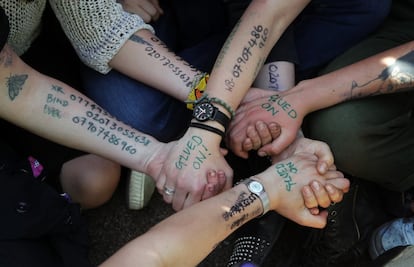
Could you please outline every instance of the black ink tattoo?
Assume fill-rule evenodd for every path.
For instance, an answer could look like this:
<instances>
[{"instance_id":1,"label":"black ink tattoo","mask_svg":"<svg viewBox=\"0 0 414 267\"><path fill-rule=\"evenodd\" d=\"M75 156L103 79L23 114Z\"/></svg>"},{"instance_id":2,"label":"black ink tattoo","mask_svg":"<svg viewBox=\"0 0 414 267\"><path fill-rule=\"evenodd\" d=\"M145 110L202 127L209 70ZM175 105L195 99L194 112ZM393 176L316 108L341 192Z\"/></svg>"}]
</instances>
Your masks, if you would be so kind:
<instances>
[{"instance_id":1,"label":"black ink tattoo","mask_svg":"<svg viewBox=\"0 0 414 267\"><path fill-rule=\"evenodd\" d=\"M227 221L234 216L241 213L245 210L245 208L249 206L255 201L258 199L258 195L251 193L249 194L245 192L241 192L239 196L235 203L230 209L230 210L226 212L222 215L225 221Z\"/></svg>"},{"instance_id":2,"label":"black ink tattoo","mask_svg":"<svg viewBox=\"0 0 414 267\"><path fill-rule=\"evenodd\" d=\"M22 89L24 84L26 81L28 77L28 75L26 74L22 74L20 75L14 75L10 76L7 80L7 86L9 94L10 99L13 101L19 94Z\"/></svg>"},{"instance_id":3,"label":"black ink tattoo","mask_svg":"<svg viewBox=\"0 0 414 267\"><path fill-rule=\"evenodd\" d=\"M129 39L134 42L137 43L145 45L152 46L152 44L146 41L142 38L136 35L131 35Z\"/></svg>"},{"instance_id":4,"label":"black ink tattoo","mask_svg":"<svg viewBox=\"0 0 414 267\"><path fill-rule=\"evenodd\" d=\"M389 66L382 71L376 78L369 81L363 84L359 84L355 81L352 82L350 95L348 99L355 99L369 96L373 96L382 94L391 93L398 91L402 92L414 87L414 52L412 51L397 59L395 63ZM372 85L374 83L378 83L378 88L374 91L369 93L364 91L368 85Z\"/></svg>"}]
</instances>

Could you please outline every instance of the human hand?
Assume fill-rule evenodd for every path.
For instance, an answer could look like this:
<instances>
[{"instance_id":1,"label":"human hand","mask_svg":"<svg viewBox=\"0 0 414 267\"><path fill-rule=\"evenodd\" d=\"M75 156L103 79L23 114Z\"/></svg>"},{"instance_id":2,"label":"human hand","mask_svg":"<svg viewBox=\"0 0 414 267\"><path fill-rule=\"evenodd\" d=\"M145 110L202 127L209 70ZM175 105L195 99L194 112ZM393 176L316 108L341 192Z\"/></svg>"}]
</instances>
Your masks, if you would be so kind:
<instances>
[{"instance_id":1,"label":"human hand","mask_svg":"<svg viewBox=\"0 0 414 267\"><path fill-rule=\"evenodd\" d=\"M163 196L165 202L171 203L174 210L178 211L195 203L212 196L232 186L233 171L226 161L219 146L221 137L216 134L201 129L190 127L182 138L180 138L170 150L166 152L166 159L157 176L156 181L157 189ZM219 171L217 178L217 184L212 186L211 180L213 179L210 172L213 170ZM224 186L221 182L224 174L225 180Z\"/></svg>"},{"instance_id":2,"label":"human hand","mask_svg":"<svg viewBox=\"0 0 414 267\"><path fill-rule=\"evenodd\" d=\"M329 146L324 142L311 139L303 137L304 136L300 134L282 153L275 155L271 155L272 161L274 163L281 161L291 156L296 153L308 153L316 155L318 159L317 164L317 169L319 173L324 174L327 170L331 169L335 170L337 168L334 164L334 159L333 154Z\"/></svg>"},{"instance_id":3,"label":"human hand","mask_svg":"<svg viewBox=\"0 0 414 267\"><path fill-rule=\"evenodd\" d=\"M322 211L316 214L306 206L305 200L302 193L303 188L309 185L313 181L318 181L323 186L327 186L328 183L345 192L349 189L349 181L345 179L342 173L338 171L330 169L322 175L316 169L316 164L318 160L317 156L307 153L297 153L286 159L273 165L261 173L254 176L262 182L269 197L271 209L292 220L301 225L318 228L322 228L326 225L327 211ZM325 190L330 190L328 185ZM324 205L324 203L317 203Z\"/></svg>"},{"instance_id":4,"label":"human hand","mask_svg":"<svg viewBox=\"0 0 414 267\"><path fill-rule=\"evenodd\" d=\"M158 20L158 19L164 12L160 6L158 0L118 0L118 2L122 5L124 10L138 15L139 16L147 23Z\"/></svg>"},{"instance_id":5,"label":"human hand","mask_svg":"<svg viewBox=\"0 0 414 267\"><path fill-rule=\"evenodd\" d=\"M344 193L347 193L349 190L349 180L339 178L331 180L324 186L318 181L312 181L309 185L305 185L302 189L302 196L304 200L306 206L310 211L314 215L318 215L320 211L319 207L325 208L329 207L333 203L337 203L342 201Z\"/></svg>"},{"instance_id":6,"label":"human hand","mask_svg":"<svg viewBox=\"0 0 414 267\"><path fill-rule=\"evenodd\" d=\"M248 158L248 151L254 149L258 149L258 154L262 156L274 154L278 154L286 148L295 138L301 126L304 117L307 113L307 107L305 101L301 100L297 90L289 90L277 93L272 91L255 88L251 88L236 112L236 116L231 123L228 132L228 138L227 142L231 150L237 155L244 158Z\"/></svg>"}]
</instances>

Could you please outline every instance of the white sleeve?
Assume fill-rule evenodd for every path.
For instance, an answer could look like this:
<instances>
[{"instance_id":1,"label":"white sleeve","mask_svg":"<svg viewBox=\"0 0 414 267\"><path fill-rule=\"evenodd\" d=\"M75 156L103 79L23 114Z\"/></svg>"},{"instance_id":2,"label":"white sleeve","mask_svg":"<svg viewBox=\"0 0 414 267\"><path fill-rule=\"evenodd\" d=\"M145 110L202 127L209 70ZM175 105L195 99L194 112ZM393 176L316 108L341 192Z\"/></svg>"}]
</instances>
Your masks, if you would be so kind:
<instances>
[{"instance_id":1,"label":"white sleeve","mask_svg":"<svg viewBox=\"0 0 414 267\"><path fill-rule=\"evenodd\" d=\"M142 29L146 29L154 32L153 28L147 24L137 15L129 13L124 11L121 5L114 0L49 0L50 3L66 35L72 44L81 60L88 66L103 74L108 73L111 69L108 63L118 52L131 35Z\"/></svg>"}]
</instances>

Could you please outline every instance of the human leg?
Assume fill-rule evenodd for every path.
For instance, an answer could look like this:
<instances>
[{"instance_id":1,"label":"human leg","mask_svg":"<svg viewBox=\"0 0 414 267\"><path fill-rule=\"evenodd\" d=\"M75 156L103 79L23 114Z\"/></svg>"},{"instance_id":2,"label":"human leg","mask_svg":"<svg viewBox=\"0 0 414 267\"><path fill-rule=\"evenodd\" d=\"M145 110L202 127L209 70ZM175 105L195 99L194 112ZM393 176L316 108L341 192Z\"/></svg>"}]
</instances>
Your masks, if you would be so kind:
<instances>
[{"instance_id":1,"label":"human leg","mask_svg":"<svg viewBox=\"0 0 414 267\"><path fill-rule=\"evenodd\" d=\"M297 79L302 80L316 75L318 71L333 59L338 56L350 47L362 40L369 34L373 32L384 20L389 13L391 1L387 0L380 1L374 0L331 1L329 0L317 0L310 2L294 23L294 32L299 63L297 65Z\"/></svg>"},{"instance_id":2,"label":"human leg","mask_svg":"<svg viewBox=\"0 0 414 267\"><path fill-rule=\"evenodd\" d=\"M119 164L91 154L87 154L68 161L63 164L60 176L60 181L63 191L68 194L74 202L79 203L83 209L95 208L103 204L111 198L118 184L121 173L121 168Z\"/></svg>"},{"instance_id":3,"label":"human leg","mask_svg":"<svg viewBox=\"0 0 414 267\"><path fill-rule=\"evenodd\" d=\"M402 192L414 186L414 172L413 156L414 141L413 132L414 120L412 113L414 106L414 92L378 96L346 102L311 114L305 119L305 135L311 138L322 140L329 144L334 154L336 166L342 171L360 180L368 181L373 185L380 185L384 188ZM382 28L372 36L352 48L329 64L323 72L329 72L347 65L359 60L414 39L413 23L408 20L393 20L391 15ZM369 230L364 239L357 235L355 239L350 242L342 242L340 247L331 247L335 253L346 247L351 250L356 242L368 242L372 229L358 229L364 231ZM332 244L332 238L341 239L347 238L339 235L327 239L319 239L318 243ZM342 216L342 220L357 220L365 217L364 213L347 218ZM328 259L333 255L319 254ZM329 220L326 229L330 229L331 222ZM376 205L384 205L384 197L381 203ZM372 208L365 210L372 213ZM341 212L332 207L335 212ZM367 252L361 249L360 253ZM378 223L378 219L372 222ZM394 1L398 3L403 1Z\"/></svg>"}]
</instances>

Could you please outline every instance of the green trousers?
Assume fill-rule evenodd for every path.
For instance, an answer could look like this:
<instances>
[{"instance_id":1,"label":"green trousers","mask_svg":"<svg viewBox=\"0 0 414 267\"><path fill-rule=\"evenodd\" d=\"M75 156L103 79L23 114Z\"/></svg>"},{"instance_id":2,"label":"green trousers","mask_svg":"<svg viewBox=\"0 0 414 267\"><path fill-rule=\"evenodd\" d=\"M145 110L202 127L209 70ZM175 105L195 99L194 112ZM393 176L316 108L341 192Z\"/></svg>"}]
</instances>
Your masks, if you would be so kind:
<instances>
[{"instance_id":1,"label":"green trousers","mask_svg":"<svg viewBox=\"0 0 414 267\"><path fill-rule=\"evenodd\" d=\"M332 149L338 169L354 177L374 182L392 190L405 191L414 186L414 89L409 92L375 96L346 102L309 114L305 120L303 128L306 136L310 138L327 142ZM334 60L320 74L327 73L393 47L409 42L414 40L414 0L394 0L391 12L385 23L375 33Z\"/></svg>"}]
</instances>

